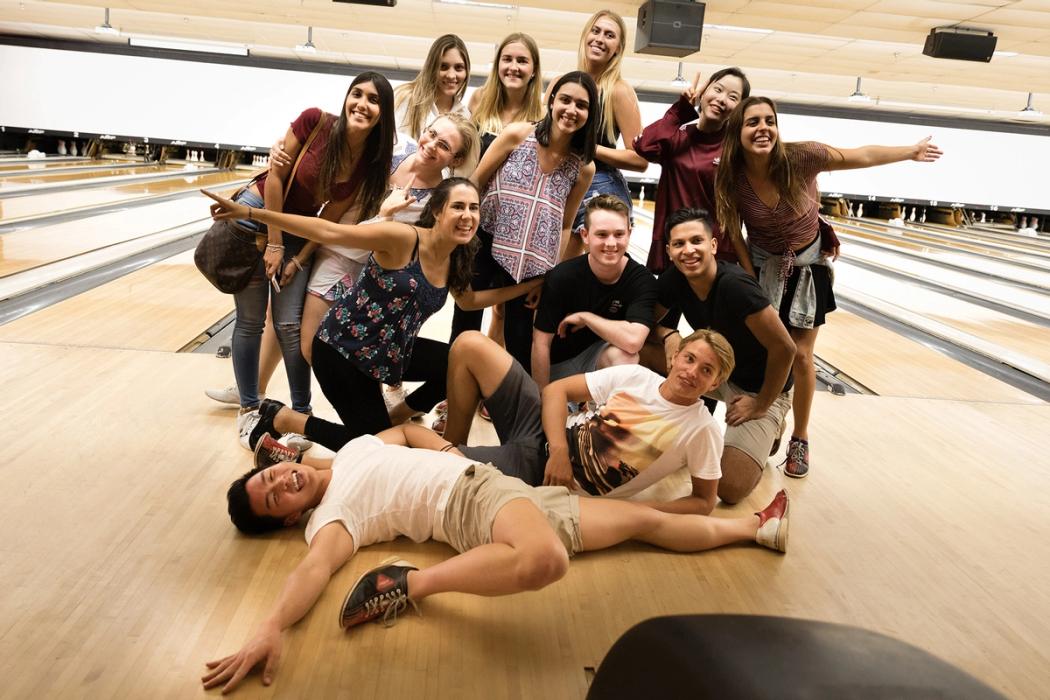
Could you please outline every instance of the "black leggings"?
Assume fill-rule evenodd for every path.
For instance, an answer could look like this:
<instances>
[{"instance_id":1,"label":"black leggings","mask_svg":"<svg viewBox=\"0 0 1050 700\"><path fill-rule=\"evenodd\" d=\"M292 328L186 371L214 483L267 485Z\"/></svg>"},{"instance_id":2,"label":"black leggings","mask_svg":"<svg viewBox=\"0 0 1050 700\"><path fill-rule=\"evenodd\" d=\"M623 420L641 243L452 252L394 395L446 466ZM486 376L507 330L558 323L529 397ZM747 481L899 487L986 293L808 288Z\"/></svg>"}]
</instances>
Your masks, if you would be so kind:
<instances>
[{"instance_id":1,"label":"black leggings","mask_svg":"<svg viewBox=\"0 0 1050 700\"><path fill-rule=\"evenodd\" d=\"M509 353L529 372L531 371L531 351L534 311L525 307L526 296L523 295L505 302L504 333L505 345ZM477 291L507 287L517 283L491 256L492 237L480 229L478 235L481 245L474 262L474 274L471 287ZM449 342L449 347L461 333L468 330L481 331L483 310L464 311L456 305L453 312L452 327Z\"/></svg>"},{"instance_id":2,"label":"black leggings","mask_svg":"<svg viewBox=\"0 0 1050 700\"><path fill-rule=\"evenodd\" d=\"M339 415L342 425L311 416L306 421L305 435L335 452L352 439L364 434L374 434L392 426L382 394L382 384L363 372L327 343L316 338L313 342L313 371L325 396ZM406 403L412 410L427 412L445 398L448 349L446 343L417 337L403 375L404 380L425 382L406 398Z\"/></svg>"}]
</instances>

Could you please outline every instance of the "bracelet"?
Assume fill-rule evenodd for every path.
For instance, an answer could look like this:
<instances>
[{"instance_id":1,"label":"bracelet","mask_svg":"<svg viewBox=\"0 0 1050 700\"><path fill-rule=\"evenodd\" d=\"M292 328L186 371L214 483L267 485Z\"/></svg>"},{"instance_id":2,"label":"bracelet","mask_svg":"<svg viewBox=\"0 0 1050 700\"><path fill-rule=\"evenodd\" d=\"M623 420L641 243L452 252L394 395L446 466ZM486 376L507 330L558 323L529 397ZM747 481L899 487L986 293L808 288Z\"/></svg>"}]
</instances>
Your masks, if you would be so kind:
<instances>
[{"instance_id":1,"label":"bracelet","mask_svg":"<svg viewBox=\"0 0 1050 700\"><path fill-rule=\"evenodd\" d=\"M661 343L666 343L666 339L672 335L675 334L680 334L680 332L676 329L670 331L664 335L661 339Z\"/></svg>"},{"instance_id":2,"label":"bracelet","mask_svg":"<svg viewBox=\"0 0 1050 700\"><path fill-rule=\"evenodd\" d=\"M454 443L450 443L445 446L438 451L442 452L447 452L455 447Z\"/></svg>"},{"instance_id":3,"label":"bracelet","mask_svg":"<svg viewBox=\"0 0 1050 700\"><path fill-rule=\"evenodd\" d=\"M283 246L285 245L273 244L269 244L269 242L266 246L267 250L276 250L283 251L285 247Z\"/></svg>"},{"instance_id":4,"label":"bracelet","mask_svg":"<svg viewBox=\"0 0 1050 700\"><path fill-rule=\"evenodd\" d=\"M303 268L297 257L293 256L291 259L291 261L297 269L298 271L302 272Z\"/></svg>"}]
</instances>

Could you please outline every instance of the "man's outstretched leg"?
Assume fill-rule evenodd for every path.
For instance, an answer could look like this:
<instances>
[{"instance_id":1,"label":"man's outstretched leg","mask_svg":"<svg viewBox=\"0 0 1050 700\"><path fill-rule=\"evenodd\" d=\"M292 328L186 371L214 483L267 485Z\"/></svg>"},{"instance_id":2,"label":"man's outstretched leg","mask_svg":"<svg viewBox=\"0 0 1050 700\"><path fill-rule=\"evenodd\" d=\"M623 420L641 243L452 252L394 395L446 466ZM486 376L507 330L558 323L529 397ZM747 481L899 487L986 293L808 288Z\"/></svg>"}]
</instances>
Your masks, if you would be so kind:
<instances>
[{"instance_id":1,"label":"man's outstretched leg","mask_svg":"<svg viewBox=\"0 0 1050 700\"><path fill-rule=\"evenodd\" d=\"M491 541L472 548L435 566L420 570L405 561L387 562L368 572L360 578L345 599L340 616L342 627L348 628L383 616L389 623L391 617L408 606L436 593L457 592L488 596L498 596L542 588L563 577L568 567L568 555L565 546L552 529L544 515L530 499L522 497L509 501L499 509L491 527ZM462 534L467 542L470 534Z\"/></svg>"},{"instance_id":2,"label":"man's outstretched leg","mask_svg":"<svg viewBox=\"0 0 1050 700\"><path fill-rule=\"evenodd\" d=\"M737 542L753 541L778 551L786 551L787 542L789 502L786 491L781 490L764 510L752 516L731 519L698 515L666 513L640 504L612 499L580 498L580 526L583 549L587 551L603 549L628 540L642 541L672 551L693 552L706 550Z\"/></svg>"},{"instance_id":3,"label":"man's outstretched leg","mask_svg":"<svg viewBox=\"0 0 1050 700\"><path fill-rule=\"evenodd\" d=\"M476 331L467 331L457 337L451 348L448 363L447 388L448 410L447 424L444 435L445 439L454 444L466 444L475 411L480 400L491 395L497 390L510 368L513 359L507 351L486 336Z\"/></svg>"}]
</instances>

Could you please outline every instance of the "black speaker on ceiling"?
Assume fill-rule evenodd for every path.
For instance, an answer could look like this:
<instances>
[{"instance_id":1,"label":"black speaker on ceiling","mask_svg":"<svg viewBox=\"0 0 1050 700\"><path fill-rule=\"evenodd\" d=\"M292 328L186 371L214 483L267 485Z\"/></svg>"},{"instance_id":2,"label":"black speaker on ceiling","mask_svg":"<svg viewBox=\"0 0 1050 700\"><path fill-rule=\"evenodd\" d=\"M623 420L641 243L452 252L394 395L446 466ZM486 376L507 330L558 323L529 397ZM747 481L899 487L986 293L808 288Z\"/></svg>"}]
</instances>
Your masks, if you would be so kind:
<instances>
[{"instance_id":1,"label":"black speaker on ceiling","mask_svg":"<svg viewBox=\"0 0 1050 700\"><path fill-rule=\"evenodd\" d=\"M998 38L990 31L978 30L955 27L932 28L926 39L922 54L936 58L987 62L991 61Z\"/></svg>"},{"instance_id":2,"label":"black speaker on ceiling","mask_svg":"<svg viewBox=\"0 0 1050 700\"><path fill-rule=\"evenodd\" d=\"M638 9L635 48L636 53L683 57L699 51L700 47L705 9L705 4L688 0L648 0Z\"/></svg>"}]
</instances>

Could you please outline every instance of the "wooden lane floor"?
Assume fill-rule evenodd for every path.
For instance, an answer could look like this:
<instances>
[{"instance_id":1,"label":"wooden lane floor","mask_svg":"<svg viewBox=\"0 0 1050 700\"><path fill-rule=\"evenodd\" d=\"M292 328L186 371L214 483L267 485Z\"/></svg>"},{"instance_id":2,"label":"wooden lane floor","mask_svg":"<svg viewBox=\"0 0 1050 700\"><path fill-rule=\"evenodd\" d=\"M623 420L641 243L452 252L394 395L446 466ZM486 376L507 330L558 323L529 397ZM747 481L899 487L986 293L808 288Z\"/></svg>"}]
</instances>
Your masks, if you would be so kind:
<instances>
[{"instance_id":1,"label":"wooden lane floor","mask_svg":"<svg viewBox=\"0 0 1050 700\"><path fill-rule=\"evenodd\" d=\"M155 196L191 191L204 187L216 187L228 182L246 179L246 173L239 171L224 171L202 175L188 174L184 177L160 181L136 183L117 186L35 195L0 201L0 224L13 224L27 221L33 218L61 212L71 212L93 207L125 202L129 203Z\"/></svg>"},{"instance_id":2,"label":"wooden lane floor","mask_svg":"<svg viewBox=\"0 0 1050 700\"><path fill-rule=\"evenodd\" d=\"M841 309L828 316L828 322L820 329L816 353L821 359L853 378L880 396L1040 404L1040 399L991 377L917 341L905 337L854 314Z\"/></svg>"},{"instance_id":3,"label":"wooden lane floor","mask_svg":"<svg viewBox=\"0 0 1050 700\"><path fill-rule=\"evenodd\" d=\"M905 229L866 220L862 221L837 221L845 232L854 233L866 232L866 239L875 240L905 241L926 248L930 246L945 247L956 252L1008 261L1015 261L1031 265L1037 265L1050 269L1050 252L1039 247L1025 245L1023 239L1008 243L982 240L980 237L960 229L957 233L949 233L945 231L928 231L911 224Z\"/></svg>"},{"instance_id":4,"label":"wooden lane floor","mask_svg":"<svg viewBox=\"0 0 1050 700\"><path fill-rule=\"evenodd\" d=\"M837 266L836 288L845 292L855 289L882 301L889 307L898 307L939 322L1003 348L1026 356L1045 366L1050 375L1050 327L1026 321L944 294L931 291L914 284L888 279L884 276L858 267L850 267L847 263Z\"/></svg>"},{"instance_id":5,"label":"wooden lane floor","mask_svg":"<svg viewBox=\"0 0 1050 700\"><path fill-rule=\"evenodd\" d=\"M1041 698L1050 679L1050 590L1043 584L1050 575L1050 463L1044 457L1050 406L817 394L813 417L813 470L807 480L792 481L770 466L754 495L736 507L717 506L716 517L753 513L782 485L792 494L790 549L786 556L748 545L689 555L667 553L639 544L574 557L565 578L540 592L497 598L444 594L421 602L422 617L406 613L390 629L371 624L344 634L335 622L344 595L359 574L393 553L424 567L452 556L446 545L400 541L364 549L335 575L311 613L285 637L280 669L268 689L252 674L239 694L246 697L465 698L584 698L588 667L594 668L617 637L640 620L665 614L740 613L788 616L857 625L912 643L966 670L1011 698ZM231 413L206 406L200 388L228 380L229 362L207 356L65 346L0 343L0 381L6 389L2 420L18 445L0 464L0 477L8 486L6 535L0 539L0 667L7 697L210 697L198 685L206 662L237 650L267 612L288 574L306 550L301 527L258 539L238 535L228 521L224 494L228 483L249 468L250 457L234 440Z\"/></svg>"},{"instance_id":6,"label":"wooden lane floor","mask_svg":"<svg viewBox=\"0 0 1050 700\"><path fill-rule=\"evenodd\" d=\"M175 173L181 171L179 167L154 164L131 168L124 167L106 168L86 172L78 169L74 172L49 171L44 173L24 174L0 178L0 197L6 190L20 188L28 185L65 183L73 184L98 178L104 178L122 176L134 177L167 172Z\"/></svg>"},{"instance_id":7,"label":"wooden lane floor","mask_svg":"<svg viewBox=\"0 0 1050 700\"><path fill-rule=\"evenodd\" d=\"M233 310L233 297L218 292L209 284L194 266L190 250L18 319L0 327L0 339L12 342L139 349L175 352Z\"/></svg>"},{"instance_id":8,"label":"wooden lane floor","mask_svg":"<svg viewBox=\"0 0 1050 700\"><path fill-rule=\"evenodd\" d=\"M73 167L99 162L99 160L92 160L85 157L51 157L43 159L30 159L24 156L0 158L0 171L24 169L31 169Z\"/></svg>"},{"instance_id":9,"label":"wooden lane floor","mask_svg":"<svg viewBox=\"0 0 1050 700\"><path fill-rule=\"evenodd\" d=\"M60 260L68 259L81 254L193 222L210 221L207 197L190 194L186 197L144 206L0 235L0 279Z\"/></svg>"},{"instance_id":10,"label":"wooden lane floor","mask_svg":"<svg viewBox=\"0 0 1050 700\"><path fill-rule=\"evenodd\" d=\"M16 162L0 160L0 178L36 172L60 172L67 169L78 169L88 167L104 166L108 164L115 165L131 163L136 161L112 159L92 159L83 158L74 160L54 162L42 161L33 161L26 159Z\"/></svg>"}]
</instances>

